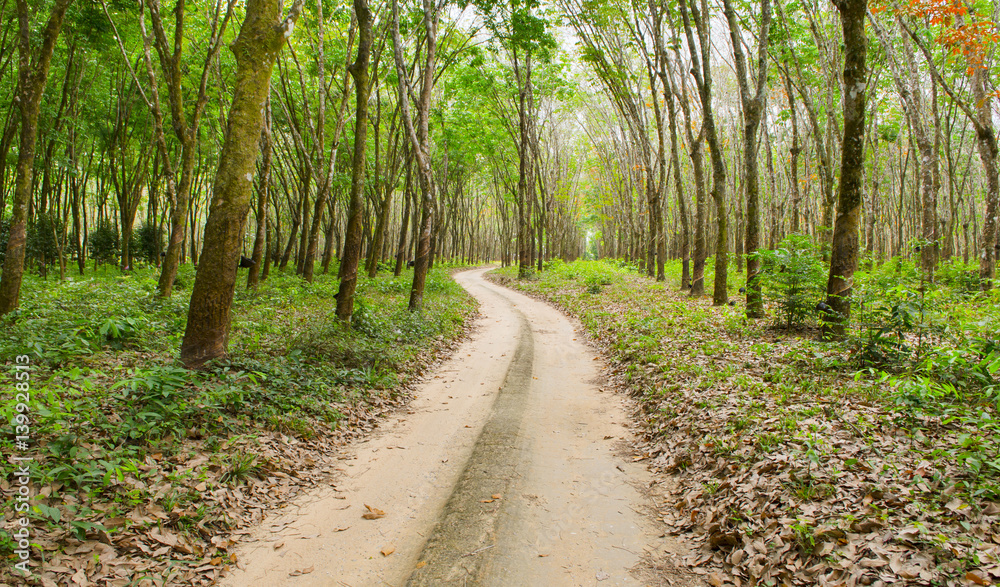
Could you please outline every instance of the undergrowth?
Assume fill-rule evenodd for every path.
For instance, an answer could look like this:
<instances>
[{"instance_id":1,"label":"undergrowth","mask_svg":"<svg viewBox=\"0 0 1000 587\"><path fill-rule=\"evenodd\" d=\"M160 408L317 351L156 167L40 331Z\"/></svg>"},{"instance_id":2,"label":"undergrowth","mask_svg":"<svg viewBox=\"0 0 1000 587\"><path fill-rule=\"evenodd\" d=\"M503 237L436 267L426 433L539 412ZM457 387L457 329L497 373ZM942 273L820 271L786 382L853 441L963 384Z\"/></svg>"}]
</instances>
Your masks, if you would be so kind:
<instances>
[{"instance_id":1,"label":"undergrowth","mask_svg":"<svg viewBox=\"0 0 1000 587\"><path fill-rule=\"evenodd\" d=\"M474 301L450 279L446 266L433 269L428 276L422 314L406 311L411 276L360 278L352 329L344 329L335 319L337 279L323 274L310 285L296 276L275 272L256 291L237 288L228 358L199 373L182 368L175 359L184 330L193 269L182 265L173 297L157 297L155 269L139 269L127 275L105 268L61 283L26 275L20 309L4 318L0 330L0 356L5 357L4 379L13 382L15 356L27 355L31 363L30 426L33 486L38 495L30 514L43 551L66 539L95 539L118 545L126 535L161 526L205 540L240 521L220 503L205 501L205 494L237 487L276 470L295 475L303 463L281 463L281 450L264 450L260 435L274 434L290 445L345 432L353 426L369 426L374 413L396 400L401 389L433 356L458 336L474 309ZM0 407L3 424L0 447L6 455L15 451L13 394ZM11 525L0 530L0 556L12 557ZM13 493L5 492L4 513L8 524L14 511ZM6 459L0 466L4 478L10 479L15 466ZM165 520L135 512L172 511Z\"/></svg>"},{"instance_id":2,"label":"undergrowth","mask_svg":"<svg viewBox=\"0 0 1000 587\"><path fill-rule=\"evenodd\" d=\"M950 262L932 283L908 261L896 261L856 274L854 311L846 340L832 343L819 341L820 273L809 243L797 240L765 260L765 269L775 273L764 280L767 318L747 320L740 292L730 291L733 306L711 307L711 298L692 299L680 290L680 263L668 263L666 283L657 283L621 262L553 262L532 280L518 280L510 267L491 274L502 283L550 300L577 317L611 361L610 380L638 398L638 417L645 426L644 457L677 480L675 502L662 505L667 522L705 545L690 566L713 565L758 584L807 584L889 580L875 571L892 558L896 579L918 584L954 584L1000 574L1000 562L992 536L1000 534L1000 434L997 405L1000 394L1000 293L981 293L971 279L973 268ZM733 291L743 284L743 276L733 271L729 281Z\"/></svg>"}]
</instances>

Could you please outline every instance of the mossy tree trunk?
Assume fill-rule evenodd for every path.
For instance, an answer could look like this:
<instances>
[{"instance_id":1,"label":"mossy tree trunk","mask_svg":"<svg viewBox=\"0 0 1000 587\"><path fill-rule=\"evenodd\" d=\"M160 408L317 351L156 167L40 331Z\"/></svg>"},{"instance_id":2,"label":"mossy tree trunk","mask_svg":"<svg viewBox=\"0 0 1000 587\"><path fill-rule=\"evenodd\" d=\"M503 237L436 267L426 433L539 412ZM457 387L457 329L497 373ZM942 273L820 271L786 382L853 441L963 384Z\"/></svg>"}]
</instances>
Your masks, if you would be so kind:
<instances>
[{"instance_id":1,"label":"mossy tree trunk","mask_svg":"<svg viewBox=\"0 0 1000 587\"><path fill-rule=\"evenodd\" d=\"M227 131L214 184L214 194L204 232L202 252L193 288L185 334L181 349L181 359L188 367L199 368L207 361L226 356L232 303L242 234L251 202L254 171L264 119L264 106L269 91L272 69L279 50L291 35L295 23L302 10L303 0L296 0L287 17L281 18L282 0L247 0L246 15L240 33L231 47L237 63L233 100L229 113Z\"/></svg>"},{"instance_id":2,"label":"mossy tree trunk","mask_svg":"<svg viewBox=\"0 0 1000 587\"><path fill-rule=\"evenodd\" d=\"M370 84L369 64L372 39L372 15L366 0L354 0L354 8L357 20L358 32L358 48L356 60L347 68L355 82L356 103L355 122L355 134L352 167L352 181L349 199L347 223L344 248L341 263L341 279L338 292L336 312L337 318L345 324L349 324L352 317L363 233L362 214L364 204L362 200L365 178L367 127L368 127L368 103Z\"/></svg>"},{"instance_id":3,"label":"mossy tree trunk","mask_svg":"<svg viewBox=\"0 0 1000 587\"><path fill-rule=\"evenodd\" d=\"M864 24L866 9L866 0L840 0L835 2L839 10L843 30L845 51L843 82L845 90L843 103L844 123L841 170L836 219L831 250L831 263L827 288L828 304L831 308L823 327L823 337L839 338L844 336L847 321L850 317L853 276L858 266L860 217L863 193L865 122L866 116L866 87L867 77L866 56L867 42Z\"/></svg>"},{"instance_id":4,"label":"mossy tree trunk","mask_svg":"<svg viewBox=\"0 0 1000 587\"><path fill-rule=\"evenodd\" d=\"M16 0L16 8L19 34L18 41L18 94L16 98L20 113L20 125L21 131L8 241L2 276L0 276L0 315L7 314L18 307L20 288L23 276L26 245L26 229L29 203L32 195L33 173L40 107L55 47L66 11L73 0L57 0L53 6L42 34L41 44L34 53L31 47L31 27L28 0Z\"/></svg>"}]
</instances>

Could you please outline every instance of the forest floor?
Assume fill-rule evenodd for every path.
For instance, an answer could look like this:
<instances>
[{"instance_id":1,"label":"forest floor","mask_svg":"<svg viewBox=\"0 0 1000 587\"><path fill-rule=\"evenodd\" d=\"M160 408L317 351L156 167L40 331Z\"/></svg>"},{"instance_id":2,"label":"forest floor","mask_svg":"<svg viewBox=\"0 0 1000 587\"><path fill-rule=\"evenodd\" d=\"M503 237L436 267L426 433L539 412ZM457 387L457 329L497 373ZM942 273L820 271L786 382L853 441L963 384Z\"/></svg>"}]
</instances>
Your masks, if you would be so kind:
<instances>
[{"instance_id":1,"label":"forest floor","mask_svg":"<svg viewBox=\"0 0 1000 587\"><path fill-rule=\"evenodd\" d=\"M268 517L237 551L237 568L220 582L224 585L486 585L702 585L698 577L679 568L686 548L654 514L649 473L633 452L634 440L624 398L603 389L606 368L573 322L549 305L485 281L482 269L457 274L456 280L479 301L480 316L474 333L414 391L414 400L379 427L379 431L346 451L331 483L304 494Z\"/></svg>"},{"instance_id":2,"label":"forest floor","mask_svg":"<svg viewBox=\"0 0 1000 587\"><path fill-rule=\"evenodd\" d=\"M695 545L679 566L703 576L711 585L989 585L1000 579L1000 492L1000 436L995 405L997 356L994 346L997 305L981 296L947 298L922 320L923 340L911 333L886 342L887 329L872 327L842 344L819 343L815 327L788 331L766 320L747 321L742 305L711 307L711 297L694 300L670 286L606 262L555 263L543 272L518 281L514 267L490 275L496 281L548 301L581 320L585 333L609 362L609 385L637 399L631 418L641 426L640 461L651 468L658 516L674 535ZM872 340L897 351L917 349L918 360L907 358L887 371L857 367L858 356L873 349ZM898 296L911 280L888 274L891 289L871 297L872 305ZM969 385L970 377L984 386Z\"/></svg>"},{"instance_id":3,"label":"forest floor","mask_svg":"<svg viewBox=\"0 0 1000 587\"><path fill-rule=\"evenodd\" d=\"M173 366L190 274L181 274L181 293L166 301L155 297L155 272L113 273L61 284L30 280L23 310L2 324L2 354L31 354L35 504L32 519L35 585L76 585L249 585L738 585L988 585L1000 578L1000 427L995 409L998 306L993 298L937 291L936 310L920 320L920 334L861 331L844 344L817 343L813 327L790 330L744 318L742 305L714 307L610 262L553 263L543 273L518 281L510 268L491 272L487 281L484 268L455 275L462 288L440 267L430 276L423 316L405 311L406 278L362 280L360 304L350 334L331 323L333 277L306 286L294 275L275 274L258 291L237 293L231 362L201 374ZM0 555L13 562L14 485L12 464L3 463L4 526L0 533ZM915 300L909 279L888 268L892 291L865 290L870 299ZM857 356L875 349L912 353L894 366L858 368ZM7 567L0 569L0 585L26 584ZM0 436L4 454L14 454L12 429Z\"/></svg>"},{"instance_id":4,"label":"forest floor","mask_svg":"<svg viewBox=\"0 0 1000 587\"><path fill-rule=\"evenodd\" d=\"M1 431L3 516L0 528L0 585L141 586L212 584L236 559L233 546L274 508L309 488L323 485L342 463L338 458L351 440L374 431L385 414L408 402L413 383L422 373L453 352L476 311L474 300L450 278L447 267L436 268L428 275L422 316L407 312L409 276L360 278L353 330L345 331L335 321L336 268L308 284L292 273L274 271L257 291L237 289L230 342L231 359L202 372L186 371L175 362L194 271L182 265L174 295L167 300L156 296L156 268L140 268L128 274L108 267L60 282L26 275L21 309L0 322L0 354L4 359L3 386L12 390L14 356L30 356L29 446L14 446L14 395L4 400ZM12 536L23 514L16 510L17 476L9 456L27 454L31 460L30 578L14 569L16 542Z\"/></svg>"}]
</instances>

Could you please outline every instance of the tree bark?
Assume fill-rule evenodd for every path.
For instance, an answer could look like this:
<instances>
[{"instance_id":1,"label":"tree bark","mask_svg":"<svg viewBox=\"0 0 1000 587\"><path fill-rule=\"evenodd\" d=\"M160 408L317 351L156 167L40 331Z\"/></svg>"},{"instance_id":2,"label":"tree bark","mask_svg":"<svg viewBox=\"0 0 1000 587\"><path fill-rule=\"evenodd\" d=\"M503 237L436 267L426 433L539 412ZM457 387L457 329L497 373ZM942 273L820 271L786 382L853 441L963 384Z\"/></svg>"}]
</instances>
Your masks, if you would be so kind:
<instances>
[{"instance_id":1,"label":"tree bark","mask_svg":"<svg viewBox=\"0 0 1000 587\"><path fill-rule=\"evenodd\" d=\"M367 0L354 0L354 8L358 24L358 50L356 60L347 68L355 82L356 105L355 120L355 135L352 168L352 180L348 206L348 214L344 248L341 263L341 279L338 292L336 311L337 318L345 325L349 325L353 311L362 238L362 194L365 179L366 149L368 118L368 101L370 85L369 67L372 38L372 17Z\"/></svg>"},{"instance_id":2,"label":"tree bark","mask_svg":"<svg viewBox=\"0 0 1000 587\"><path fill-rule=\"evenodd\" d=\"M431 167L429 126L430 106L436 71L437 39L440 6L433 0L423 0L425 43L425 60L420 72L421 84L417 105L416 120L411 114L409 97L412 93L402 53L403 46L399 28L399 0L392 0L392 39L397 76L400 111L416 163L418 182L421 193L421 213L413 280L408 308L412 312L421 311L426 276L429 266L435 192L433 172Z\"/></svg>"},{"instance_id":3,"label":"tree bark","mask_svg":"<svg viewBox=\"0 0 1000 587\"><path fill-rule=\"evenodd\" d=\"M981 288L986 291L992 287L992 282L996 276L998 233L1000 226L998 219L1000 204L1000 181L997 164L998 154L998 146L993 124L991 98L987 90L987 80L989 70L981 66L974 71L972 83L973 95L979 122L976 129L978 153L985 171L987 183L986 202L986 210L983 227L982 247L980 257L980 272Z\"/></svg>"},{"instance_id":4,"label":"tree bark","mask_svg":"<svg viewBox=\"0 0 1000 587\"><path fill-rule=\"evenodd\" d=\"M697 0L683 0L679 3L683 20L693 65L692 69L701 103L704 135L710 149L713 175L713 183L711 193L716 209L716 218L717 228L715 254L715 275L713 297L713 305L725 305L728 301L727 281L728 259L728 231L726 201L726 168L722 150L717 131L712 103L711 48L709 36L709 20L707 12L707 2L702 0L700 11L697 5ZM692 20L697 30L697 45L692 27ZM686 3L690 1L690 17Z\"/></svg>"},{"instance_id":5,"label":"tree bark","mask_svg":"<svg viewBox=\"0 0 1000 587\"><path fill-rule=\"evenodd\" d=\"M341 90L343 95L337 113L337 119L329 155L319 178L319 188L314 206L313 216L304 259L303 278L312 283L323 216L326 209L331 185L331 180L345 121L345 116L349 93L348 80L345 74ZM325 87L323 41L322 3L317 3L319 15L319 66L321 87ZM324 144L325 110L324 92L320 92L320 107L317 125L318 144L319 152L323 154ZM354 29L349 31L348 50L352 44Z\"/></svg>"},{"instance_id":6,"label":"tree bark","mask_svg":"<svg viewBox=\"0 0 1000 587\"><path fill-rule=\"evenodd\" d=\"M1000 179L998 175L997 160L1000 153L993 124L991 98L987 88L987 80L989 72L982 64L974 65L971 86L974 103L972 107L958 97L948 83L940 74L934 62L930 52L917 35L903 25L904 29L923 54L933 77L958 106L963 110L974 126L977 140L977 149L986 177L987 188L986 199L986 211L981 242L980 267L980 280L982 289L989 290L996 273L996 266L998 238L998 216L1000 205ZM970 214L974 222L976 215Z\"/></svg>"},{"instance_id":7,"label":"tree bark","mask_svg":"<svg viewBox=\"0 0 1000 587\"><path fill-rule=\"evenodd\" d=\"M205 228L203 254L196 275L181 352L181 360L190 368L198 368L208 361L226 356L232 305L242 232L250 205L253 175L264 121L264 104L269 91L271 74L278 52L291 35L295 23L302 10L303 0L296 0L286 18L281 18L282 0L247 0L246 15L238 37L231 47L237 63L233 100L229 112L227 131L214 184L213 202Z\"/></svg>"},{"instance_id":8,"label":"tree bark","mask_svg":"<svg viewBox=\"0 0 1000 587\"><path fill-rule=\"evenodd\" d=\"M21 130L8 241L2 276L0 276L0 315L7 314L18 307L21 282L23 277L28 209L32 194L34 163L40 107L55 47L66 11L73 0L57 0L51 10L38 50L32 55L28 0L16 0L16 7L19 31L18 46L18 82L19 92L17 99L19 105Z\"/></svg>"},{"instance_id":9,"label":"tree bark","mask_svg":"<svg viewBox=\"0 0 1000 587\"><path fill-rule=\"evenodd\" d=\"M182 61L185 5L183 0L179 0L174 10L175 24L173 50L165 32L160 11L159 0L146 0L153 29L153 39L168 91L172 127L181 147L181 177L176 187L176 193L170 215L170 233L158 283L159 294L163 297L170 297L181 258L184 239L185 223L192 200L191 196L195 181L195 168L198 161L198 137L201 120L209 99L208 86L208 77L216 58L221 50L224 31L232 17L235 0L227 0L225 16L220 15L221 4L217 4L210 35L209 46L202 69L197 97L189 120L184 101ZM165 143L161 149L161 156L166 156ZM151 72L151 66L147 65L147 70Z\"/></svg>"},{"instance_id":10,"label":"tree bark","mask_svg":"<svg viewBox=\"0 0 1000 587\"><path fill-rule=\"evenodd\" d=\"M410 214L412 195L411 196L412 161L407 153L406 172L406 176L403 195L404 203L403 213L400 224L400 229L394 271L394 277L400 277L403 268L407 249L407 237Z\"/></svg>"},{"instance_id":11,"label":"tree bark","mask_svg":"<svg viewBox=\"0 0 1000 587\"><path fill-rule=\"evenodd\" d=\"M792 203L790 232L797 235L800 231L800 204L801 198L799 180L799 156L801 152L797 110L792 85L786 70L783 76L791 118L792 132L792 144L789 149L790 161L790 170L789 179Z\"/></svg>"},{"instance_id":12,"label":"tree bark","mask_svg":"<svg viewBox=\"0 0 1000 587\"><path fill-rule=\"evenodd\" d=\"M728 22L734 53L744 121L743 145L744 178L746 194L746 216L744 250L746 254L746 315L751 318L760 318L764 316L762 292L759 278L760 261L756 254L760 246L760 211L758 153L758 137L764 102L764 91L767 79L767 56L771 17L770 0L761 0L761 24L757 42L758 51L756 88L752 94L740 27L733 9L731 0L724 0L724 11Z\"/></svg>"},{"instance_id":13,"label":"tree bark","mask_svg":"<svg viewBox=\"0 0 1000 587\"><path fill-rule=\"evenodd\" d=\"M528 54L522 67L516 48L513 51L515 76L518 82L518 141L517 145L518 157L517 208L518 234L518 275L522 279L531 273L531 248L530 205L534 185L531 179L533 175L532 166L532 151L529 146L529 119L532 99L531 70L531 53Z\"/></svg>"},{"instance_id":14,"label":"tree bark","mask_svg":"<svg viewBox=\"0 0 1000 587\"><path fill-rule=\"evenodd\" d=\"M272 149L270 115L270 108L268 104L265 113L266 117L261 137L262 147L262 156L261 171L257 186L256 221L256 230L252 255L253 265L249 268L246 287L250 289L256 289L260 280L261 265L267 262L264 251L267 234L267 206L270 190L270 178L272 155Z\"/></svg>"},{"instance_id":15,"label":"tree bark","mask_svg":"<svg viewBox=\"0 0 1000 587\"><path fill-rule=\"evenodd\" d=\"M913 47L902 26L900 26L903 64L898 63L894 52L886 53L891 73L919 155L917 162L920 190L922 241L919 245L922 271L932 281L936 264L937 220L937 192L935 179L939 162L938 154L932 139L932 125L937 123L936 118L928 122L923 99L923 90L919 81L919 73L913 51ZM881 43L887 47L892 46L887 33L869 12L869 19Z\"/></svg>"},{"instance_id":16,"label":"tree bark","mask_svg":"<svg viewBox=\"0 0 1000 587\"><path fill-rule=\"evenodd\" d=\"M867 42L864 24L867 4L865 0L837 0L835 5L839 8L844 40L844 95L843 99L844 131L842 146L841 179L839 187L837 213L831 250L831 263L827 288L827 303L832 310L824 315L823 336L827 338L843 338L847 322L850 318L853 277L858 265L859 249L859 228L863 191L864 152L867 68L866 64Z\"/></svg>"}]
</instances>

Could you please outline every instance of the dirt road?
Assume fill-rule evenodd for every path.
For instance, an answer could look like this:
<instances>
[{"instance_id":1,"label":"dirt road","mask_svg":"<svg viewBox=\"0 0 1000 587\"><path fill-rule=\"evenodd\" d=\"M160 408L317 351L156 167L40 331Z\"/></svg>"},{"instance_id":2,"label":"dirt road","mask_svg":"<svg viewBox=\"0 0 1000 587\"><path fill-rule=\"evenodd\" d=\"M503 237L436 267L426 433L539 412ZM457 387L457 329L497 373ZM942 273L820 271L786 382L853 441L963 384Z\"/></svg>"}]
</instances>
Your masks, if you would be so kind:
<instances>
[{"instance_id":1,"label":"dirt road","mask_svg":"<svg viewBox=\"0 0 1000 587\"><path fill-rule=\"evenodd\" d=\"M238 552L240 567L220 583L233 586L412 586L451 585L519 586L646 585L667 584L663 572L653 574L645 562L679 548L657 526L641 489L650 483L646 469L620 456L628 437L621 399L599 389L600 363L567 318L548 305L483 280L483 269L457 274L457 281L480 301L482 316L475 335L419 387L407 411L385 422L380 433L353 448L333 486L316 491L274 514ZM366 505L386 513L383 518L365 519Z\"/></svg>"}]
</instances>

